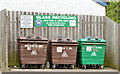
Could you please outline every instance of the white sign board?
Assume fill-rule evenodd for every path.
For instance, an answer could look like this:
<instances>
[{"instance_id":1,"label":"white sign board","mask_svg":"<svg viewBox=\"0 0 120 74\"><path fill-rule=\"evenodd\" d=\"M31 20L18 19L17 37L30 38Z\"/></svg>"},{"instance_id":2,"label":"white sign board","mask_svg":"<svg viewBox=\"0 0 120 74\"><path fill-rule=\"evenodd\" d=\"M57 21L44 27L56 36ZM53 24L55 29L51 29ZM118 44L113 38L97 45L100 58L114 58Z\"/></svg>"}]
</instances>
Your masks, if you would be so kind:
<instances>
[{"instance_id":1,"label":"white sign board","mask_svg":"<svg viewBox=\"0 0 120 74\"><path fill-rule=\"evenodd\" d=\"M21 15L21 19L20 17L21 21L20 19L21 24L21 28L33 28L33 15Z\"/></svg>"},{"instance_id":2,"label":"white sign board","mask_svg":"<svg viewBox=\"0 0 120 74\"><path fill-rule=\"evenodd\" d=\"M57 52L62 52L62 47L57 47Z\"/></svg>"}]
</instances>

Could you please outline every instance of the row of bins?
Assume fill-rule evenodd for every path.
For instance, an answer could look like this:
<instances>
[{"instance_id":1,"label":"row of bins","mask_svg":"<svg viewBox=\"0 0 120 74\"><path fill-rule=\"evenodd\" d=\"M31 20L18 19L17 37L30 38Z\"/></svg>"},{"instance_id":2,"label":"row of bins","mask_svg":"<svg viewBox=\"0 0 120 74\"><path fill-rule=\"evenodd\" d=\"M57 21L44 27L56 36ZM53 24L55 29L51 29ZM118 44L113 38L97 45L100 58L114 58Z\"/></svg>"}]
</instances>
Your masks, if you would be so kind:
<instances>
[{"instance_id":1,"label":"row of bins","mask_svg":"<svg viewBox=\"0 0 120 74\"><path fill-rule=\"evenodd\" d=\"M39 67L44 69L45 67L46 62L49 61L50 63L50 67L54 69L57 68L63 67L74 68L76 64L76 61L78 66L83 68L86 69L88 65L97 65L103 68L104 61L105 47L106 41L104 39L94 38L87 38L75 40L66 39L50 40L50 41L46 38L35 37L31 37L27 36L29 37L20 37L18 38L18 42L20 62L20 67L25 69L26 65L32 65L37 64L38 66Z\"/></svg>"}]
</instances>

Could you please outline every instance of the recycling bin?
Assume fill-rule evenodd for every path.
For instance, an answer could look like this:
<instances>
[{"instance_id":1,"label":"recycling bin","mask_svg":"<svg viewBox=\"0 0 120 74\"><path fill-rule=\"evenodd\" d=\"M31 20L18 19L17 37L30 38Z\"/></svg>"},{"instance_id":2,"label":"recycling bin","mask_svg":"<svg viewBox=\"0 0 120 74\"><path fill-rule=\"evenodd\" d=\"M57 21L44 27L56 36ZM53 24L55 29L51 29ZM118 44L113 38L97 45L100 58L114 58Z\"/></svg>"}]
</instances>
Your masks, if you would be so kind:
<instances>
[{"instance_id":1,"label":"recycling bin","mask_svg":"<svg viewBox=\"0 0 120 74\"><path fill-rule=\"evenodd\" d=\"M36 65L34 64L41 65L38 67L42 67L44 70L46 61L47 53L46 55L47 51L48 43L48 39L47 38L33 37L20 37L16 40L18 40L18 44L19 54L20 61L19 59L20 63L20 67L23 68L25 68L26 65Z\"/></svg>"},{"instance_id":2,"label":"recycling bin","mask_svg":"<svg viewBox=\"0 0 120 74\"><path fill-rule=\"evenodd\" d=\"M53 66L51 66L54 70L56 67L59 68L59 66L62 66L60 65L65 66L68 65L66 66L70 68L74 68L74 67L76 63L77 51L78 42L76 40L64 39L66 40L59 39L57 40L50 40L50 64Z\"/></svg>"},{"instance_id":3,"label":"recycling bin","mask_svg":"<svg viewBox=\"0 0 120 74\"><path fill-rule=\"evenodd\" d=\"M80 66L82 66L82 68L86 69L86 67L91 65L94 66L99 67L97 68L101 67L103 70L104 66L104 57L105 53L106 41L104 39L96 38L86 38L82 39L83 38L77 40L79 43L77 53L77 64Z\"/></svg>"}]
</instances>

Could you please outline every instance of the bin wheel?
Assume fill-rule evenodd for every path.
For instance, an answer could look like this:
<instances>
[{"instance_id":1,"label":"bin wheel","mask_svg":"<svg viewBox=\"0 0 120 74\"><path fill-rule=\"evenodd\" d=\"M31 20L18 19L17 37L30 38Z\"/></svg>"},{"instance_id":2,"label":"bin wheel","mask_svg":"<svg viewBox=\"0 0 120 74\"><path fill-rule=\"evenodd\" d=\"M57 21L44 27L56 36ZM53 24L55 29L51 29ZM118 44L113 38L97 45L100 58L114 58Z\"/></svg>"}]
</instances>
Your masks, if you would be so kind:
<instances>
[{"instance_id":1,"label":"bin wheel","mask_svg":"<svg viewBox=\"0 0 120 74\"><path fill-rule=\"evenodd\" d=\"M45 69L45 65L43 63L42 65L42 69Z\"/></svg>"},{"instance_id":2,"label":"bin wheel","mask_svg":"<svg viewBox=\"0 0 120 74\"><path fill-rule=\"evenodd\" d=\"M101 69L104 69L104 67L105 66L101 65Z\"/></svg>"},{"instance_id":3,"label":"bin wheel","mask_svg":"<svg viewBox=\"0 0 120 74\"><path fill-rule=\"evenodd\" d=\"M86 69L86 65L83 65L83 69Z\"/></svg>"},{"instance_id":4,"label":"bin wheel","mask_svg":"<svg viewBox=\"0 0 120 74\"><path fill-rule=\"evenodd\" d=\"M25 68L25 65L24 64L20 64L20 68L23 69Z\"/></svg>"},{"instance_id":5,"label":"bin wheel","mask_svg":"<svg viewBox=\"0 0 120 74\"><path fill-rule=\"evenodd\" d=\"M79 69L80 67L79 63L78 65L77 65Z\"/></svg>"},{"instance_id":6,"label":"bin wheel","mask_svg":"<svg viewBox=\"0 0 120 74\"><path fill-rule=\"evenodd\" d=\"M29 65L25 65L25 68L29 68Z\"/></svg>"},{"instance_id":7,"label":"bin wheel","mask_svg":"<svg viewBox=\"0 0 120 74\"><path fill-rule=\"evenodd\" d=\"M71 65L71 69L74 69L75 66L73 65Z\"/></svg>"},{"instance_id":8,"label":"bin wheel","mask_svg":"<svg viewBox=\"0 0 120 74\"><path fill-rule=\"evenodd\" d=\"M52 65L52 69L55 69L56 66L54 65Z\"/></svg>"},{"instance_id":9,"label":"bin wheel","mask_svg":"<svg viewBox=\"0 0 120 74\"><path fill-rule=\"evenodd\" d=\"M19 68L21 68L21 64L19 64Z\"/></svg>"}]
</instances>

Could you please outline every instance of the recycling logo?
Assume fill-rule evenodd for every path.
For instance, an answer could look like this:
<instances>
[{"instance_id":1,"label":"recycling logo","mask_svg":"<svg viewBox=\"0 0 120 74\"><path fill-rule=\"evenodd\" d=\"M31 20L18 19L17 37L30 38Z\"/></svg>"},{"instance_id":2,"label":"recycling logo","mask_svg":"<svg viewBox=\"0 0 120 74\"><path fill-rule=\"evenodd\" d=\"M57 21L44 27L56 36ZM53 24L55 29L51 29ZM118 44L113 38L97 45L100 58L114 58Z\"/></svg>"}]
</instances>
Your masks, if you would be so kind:
<instances>
[{"instance_id":1,"label":"recycling logo","mask_svg":"<svg viewBox=\"0 0 120 74\"><path fill-rule=\"evenodd\" d=\"M96 52L94 50L91 54L91 56L97 56Z\"/></svg>"},{"instance_id":2,"label":"recycling logo","mask_svg":"<svg viewBox=\"0 0 120 74\"><path fill-rule=\"evenodd\" d=\"M42 21L43 20L36 20L36 24L37 26L41 26L43 24Z\"/></svg>"},{"instance_id":3,"label":"recycling logo","mask_svg":"<svg viewBox=\"0 0 120 74\"><path fill-rule=\"evenodd\" d=\"M34 49L31 53L31 55L37 55L37 53Z\"/></svg>"},{"instance_id":4,"label":"recycling logo","mask_svg":"<svg viewBox=\"0 0 120 74\"><path fill-rule=\"evenodd\" d=\"M62 54L62 57L68 57L67 53L66 52L65 50Z\"/></svg>"}]
</instances>

